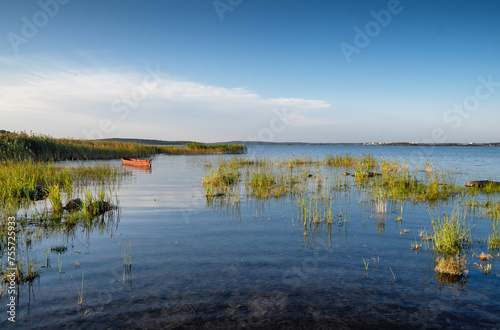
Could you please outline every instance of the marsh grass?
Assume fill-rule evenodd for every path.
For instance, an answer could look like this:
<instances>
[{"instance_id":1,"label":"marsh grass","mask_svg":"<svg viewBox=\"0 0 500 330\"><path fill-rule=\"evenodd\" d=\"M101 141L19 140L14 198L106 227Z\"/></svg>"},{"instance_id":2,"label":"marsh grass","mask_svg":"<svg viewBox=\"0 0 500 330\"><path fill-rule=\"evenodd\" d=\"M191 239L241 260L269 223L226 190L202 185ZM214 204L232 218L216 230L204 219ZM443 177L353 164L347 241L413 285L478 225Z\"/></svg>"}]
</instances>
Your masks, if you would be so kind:
<instances>
[{"instance_id":1,"label":"marsh grass","mask_svg":"<svg viewBox=\"0 0 500 330\"><path fill-rule=\"evenodd\" d=\"M61 192L60 188L58 184L54 184L50 186L49 185L49 190L48 199L49 199L52 206L52 208L54 212L61 212L63 208L63 204L62 199Z\"/></svg>"},{"instance_id":2,"label":"marsh grass","mask_svg":"<svg viewBox=\"0 0 500 330\"><path fill-rule=\"evenodd\" d=\"M193 142L186 144L186 150L180 150L180 151L190 152L195 151L193 152L205 153L224 154L228 153L235 154L241 154L246 152L246 146L242 145L220 144L206 144ZM168 154L172 154L174 150L179 150L179 149L174 148L167 146L162 147L162 152Z\"/></svg>"},{"instance_id":3,"label":"marsh grass","mask_svg":"<svg viewBox=\"0 0 500 330\"><path fill-rule=\"evenodd\" d=\"M15 216L17 221L16 230L17 240L26 242L26 249L17 249L19 261L16 266L16 276L18 281L30 281L39 276L35 266L34 260L28 253L32 243L51 236L65 236L70 237L80 225L83 232L90 232L96 229L107 232L114 216L101 216L104 210L108 211L113 209L112 190L128 172L110 166L99 164L89 165L84 168L51 163L39 163L31 161L0 161L0 216ZM74 194L82 194L85 186L87 190L86 207L73 212L64 209L65 202ZM38 186L47 186L48 195L46 201L31 201L28 193ZM7 234L6 221L1 221L0 226L0 242L6 241ZM59 246L50 248L50 252L64 253L68 247ZM48 268L50 263L49 249L46 249ZM59 272L62 273L62 262L58 260ZM0 259L6 262L4 250ZM89 208L90 204L95 207Z\"/></svg>"},{"instance_id":4,"label":"marsh grass","mask_svg":"<svg viewBox=\"0 0 500 330\"><path fill-rule=\"evenodd\" d=\"M309 158L287 158L274 160L263 158L249 158L235 157L221 160L216 167L210 166L210 173L205 176L203 181L207 195L216 196L220 192L229 192L238 197L234 199L226 195L220 198L207 198L207 205L228 212L239 203L241 193L244 199L264 200L272 198L283 201L286 196L291 203L296 205L299 227L303 232L305 239L310 239L318 232L320 224L325 224L322 228L331 230L331 225L335 223L340 226L348 220L344 215L343 204L348 206L352 187L357 188L358 194L366 196L371 203L371 211L378 216L377 231L381 234L385 228L387 213L399 213L396 222L402 222L405 203L436 205L456 199L463 205L468 198L477 196L478 192L456 185L454 172L444 170L437 170L432 165L432 171L411 171L407 165L393 160L377 159L371 156L331 155L323 159L317 160ZM421 231L420 236L422 243L411 244L414 250L434 248L436 252L448 257L456 254L472 244L471 228L466 219L466 210L460 213L460 205L448 215L437 216L430 212L433 232ZM500 213L500 202L487 201L481 205L488 217L495 219ZM492 227L488 241L491 250L499 248L500 242L500 230L497 221ZM345 175L341 173L349 167L354 175Z\"/></svg>"},{"instance_id":5,"label":"marsh grass","mask_svg":"<svg viewBox=\"0 0 500 330\"><path fill-rule=\"evenodd\" d=\"M45 135L29 134L25 132L15 133L0 131L0 160L13 160L18 161L23 160L46 161L75 160L106 159L129 158L139 158L161 153L173 155L182 154L209 154L242 153L246 153L246 147L242 145L236 145L222 144L210 145L198 143L189 143L185 146L159 146L136 143L99 140L57 139Z\"/></svg>"},{"instance_id":6,"label":"marsh grass","mask_svg":"<svg viewBox=\"0 0 500 330\"><path fill-rule=\"evenodd\" d=\"M207 185L211 185L213 187L223 187L231 185L235 183L239 179L240 175L239 171L233 168L219 165L216 170L212 168L209 175L205 176L203 179L203 184Z\"/></svg>"},{"instance_id":7,"label":"marsh grass","mask_svg":"<svg viewBox=\"0 0 500 330\"><path fill-rule=\"evenodd\" d=\"M331 224L334 222L335 218L333 213L334 199L330 197L325 194L315 193L311 195L304 192L299 197L297 203L298 212L299 216L299 220L303 223L305 229L307 232L307 225L316 225L324 222Z\"/></svg>"},{"instance_id":8,"label":"marsh grass","mask_svg":"<svg viewBox=\"0 0 500 330\"><path fill-rule=\"evenodd\" d=\"M497 219L492 222L492 229L490 234L488 238L488 242L489 248L493 251L497 251L500 247L500 223L499 225L500 220Z\"/></svg>"},{"instance_id":9,"label":"marsh grass","mask_svg":"<svg viewBox=\"0 0 500 330\"><path fill-rule=\"evenodd\" d=\"M415 203L420 202L435 202L439 200L446 200L453 196L457 196L464 190L458 187L452 182L452 178L448 172L432 172L427 180L419 179L416 173L411 173L408 167L401 167L396 170L390 171L384 171L381 176L374 177L367 185L364 180L361 182L372 196L379 196L379 198L402 202L408 200Z\"/></svg>"},{"instance_id":10,"label":"marsh grass","mask_svg":"<svg viewBox=\"0 0 500 330\"><path fill-rule=\"evenodd\" d=\"M322 163L327 166L337 167L354 168L363 168L368 169L376 167L379 163L374 157L370 155L366 155L359 157L354 156L350 155L341 155L338 154L334 155L330 155L325 158Z\"/></svg>"},{"instance_id":11,"label":"marsh grass","mask_svg":"<svg viewBox=\"0 0 500 330\"><path fill-rule=\"evenodd\" d=\"M15 215L20 209L28 209L33 203L27 196L30 191L34 190L35 186L40 185L48 186L48 197L52 205L54 211L58 212L62 210L63 202L63 196L71 197L73 193L77 194L83 186L95 185L99 186L118 184L124 176L130 175L130 171L124 170L103 164L92 164L85 166L67 166L57 165L53 163L44 163L29 161L18 162L8 161L0 162L0 211L0 215L9 216Z\"/></svg>"},{"instance_id":12,"label":"marsh grass","mask_svg":"<svg viewBox=\"0 0 500 330\"><path fill-rule=\"evenodd\" d=\"M430 212L433 230L433 240L436 250L436 251L447 254L453 254L460 253L462 248L470 244L471 240L470 228L466 220L466 212L460 212L460 206L457 206L451 213L451 215L443 214L443 216L437 216Z\"/></svg>"}]
</instances>

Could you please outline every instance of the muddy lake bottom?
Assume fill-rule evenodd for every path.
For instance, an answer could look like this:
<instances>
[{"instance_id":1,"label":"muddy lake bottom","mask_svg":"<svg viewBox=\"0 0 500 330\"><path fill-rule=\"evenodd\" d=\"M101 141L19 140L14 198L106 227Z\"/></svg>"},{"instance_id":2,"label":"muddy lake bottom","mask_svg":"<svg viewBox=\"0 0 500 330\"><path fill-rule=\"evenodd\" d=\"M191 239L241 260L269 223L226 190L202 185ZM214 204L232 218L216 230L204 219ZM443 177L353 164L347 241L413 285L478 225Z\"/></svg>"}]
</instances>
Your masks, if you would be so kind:
<instances>
[{"instance_id":1,"label":"muddy lake bottom","mask_svg":"<svg viewBox=\"0 0 500 330\"><path fill-rule=\"evenodd\" d=\"M404 203L402 222L395 221L401 214L400 204L388 203L386 212L376 212L367 196L353 186L349 194L335 197L334 213L342 216L331 224L323 223L308 227L306 235L299 221L296 197L261 200L244 196L234 207L215 200L208 206L201 180L210 171L204 164L233 156L159 156L153 160L152 171L135 170L116 192L121 208L108 225L90 232L77 228L74 233L44 234L30 244L29 252L34 258L41 277L20 285L15 325L7 320L8 294L2 289L0 327L31 328L286 328L500 328L500 270L497 255L491 260L492 272L486 275L471 265L481 262L472 254L489 253L486 241L492 220L473 214L467 216L472 228L473 245L466 250L469 274L458 281L445 281L434 271L435 257L433 249L419 238L420 231L432 229L429 209L438 214L450 212L456 203L452 200L434 205ZM443 147L437 150L419 152L409 147L263 146L249 147L249 157L321 157L331 153L368 154L424 165L421 154L437 167L449 168L457 173L457 183L478 179L500 179L497 166L500 162L500 153L497 148L473 148ZM46 249L57 245L68 246L64 253L51 252L47 263ZM83 305L77 305L83 276ZM131 257L131 267L124 266L124 257ZM423 244L418 251L412 250L411 244ZM119 161L108 161L111 165L121 166ZM322 175L328 175L328 169L322 169ZM498 194L487 198L499 200Z\"/></svg>"}]
</instances>

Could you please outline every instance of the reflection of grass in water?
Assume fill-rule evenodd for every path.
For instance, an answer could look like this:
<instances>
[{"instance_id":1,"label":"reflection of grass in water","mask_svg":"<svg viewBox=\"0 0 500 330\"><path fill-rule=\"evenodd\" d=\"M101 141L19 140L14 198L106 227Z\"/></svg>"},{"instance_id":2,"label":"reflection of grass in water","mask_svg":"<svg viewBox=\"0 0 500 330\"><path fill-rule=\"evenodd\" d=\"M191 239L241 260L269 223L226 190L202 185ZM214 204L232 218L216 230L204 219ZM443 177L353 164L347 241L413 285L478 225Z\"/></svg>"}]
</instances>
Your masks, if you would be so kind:
<instances>
[{"instance_id":1,"label":"reflection of grass in water","mask_svg":"<svg viewBox=\"0 0 500 330\"><path fill-rule=\"evenodd\" d=\"M123 265L126 266L130 266L132 265L131 252L131 238L129 242L128 249L124 244L122 253L123 257Z\"/></svg>"},{"instance_id":2,"label":"reflection of grass in water","mask_svg":"<svg viewBox=\"0 0 500 330\"><path fill-rule=\"evenodd\" d=\"M131 249L131 238L127 249L126 245L123 245L122 256L123 254L123 282L127 276L129 278L131 275L132 266Z\"/></svg>"},{"instance_id":3,"label":"reflection of grass in water","mask_svg":"<svg viewBox=\"0 0 500 330\"><path fill-rule=\"evenodd\" d=\"M470 207L473 211L477 210L481 211L480 215L490 218L494 220L500 220L500 201L494 201L490 200L482 202L477 201L474 197L473 199L469 199L466 203L467 207Z\"/></svg>"},{"instance_id":4,"label":"reflection of grass in water","mask_svg":"<svg viewBox=\"0 0 500 330\"><path fill-rule=\"evenodd\" d=\"M61 254L65 253L67 250L67 246L62 245L58 245L56 246L52 246L50 250L52 252L53 252Z\"/></svg>"},{"instance_id":5,"label":"reflection of grass in water","mask_svg":"<svg viewBox=\"0 0 500 330\"><path fill-rule=\"evenodd\" d=\"M62 274L62 261L59 260L59 256L58 259L58 264L59 274Z\"/></svg>"},{"instance_id":6,"label":"reflection of grass in water","mask_svg":"<svg viewBox=\"0 0 500 330\"><path fill-rule=\"evenodd\" d=\"M35 268L36 261L33 256L28 255L26 261L17 259L23 256L16 256L16 260L14 265L8 264L6 272L0 272L3 276L2 281L3 283L7 283L11 281L10 274L15 273L14 281L18 283L27 282L32 282L36 278L40 276L38 272Z\"/></svg>"}]
</instances>

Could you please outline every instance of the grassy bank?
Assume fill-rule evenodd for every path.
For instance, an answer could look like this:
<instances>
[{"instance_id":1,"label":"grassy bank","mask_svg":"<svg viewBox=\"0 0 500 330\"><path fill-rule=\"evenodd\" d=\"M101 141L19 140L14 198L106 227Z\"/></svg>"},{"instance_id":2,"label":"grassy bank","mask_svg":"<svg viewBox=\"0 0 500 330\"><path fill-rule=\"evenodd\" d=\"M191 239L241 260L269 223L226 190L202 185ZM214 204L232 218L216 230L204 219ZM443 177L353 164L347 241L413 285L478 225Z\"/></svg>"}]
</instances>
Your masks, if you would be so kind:
<instances>
[{"instance_id":1,"label":"grassy bank","mask_svg":"<svg viewBox=\"0 0 500 330\"><path fill-rule=\"evenodd\" d=\"M43 186L46 191L44 198L48 198L53 205L60 205L75 197L84 197L77 194L83 194L82 190L91 187L104 187L111 186L115 183L119 182L120 178L128 173L120 168L111 167L103 164L97 164L85 166L79 166L63 167L50 162L49 163L28 161L17 162L9 161L0 162L0 215L4 216L15 216L20 209L28 209L33 203L33 198L30 199L29 193L35 191L37 186Z\"/></svg>"},{"instance_id":2,"label":"grassy bank","mask_svg":"<svg viewBox=\"0 0 500 330\"><path fill-rule=\"evenodd\" d=\"M240 154L246 152L246 147L241 145L228 145L224 144L210 145L198 143L190 143L185 146L158 146L124 142L117 142L97 140L57 139L42 135L28 134L24 132L20 133L13 133L4 131L0 131L0 160L23 160L46 161L75 160L106 159L114 159L123 157L134 158L145 157L156 154L169 154L173 155L184 154L222 154L227 153Z\"/></svg>"},{"instance_id":3,"label":"grassy bank","mask_svg":"<svg viewBox=\"0 0 500 330\"><path fill-rule=\"evenodd\" d=\"M120 167L114 167L104 164L88 164L84 166L75 165L69 166L52 162L19 161L8 160L0 162L0 246L6 247L11 244L12 238L15 238L16 258L15 263L7 265L7 248L0 250L0 276L5 281L6 275L13 272L5 269L14 269L15 280L19 282L31 281L38 276L37 263L31 256L30 247L33 242L52 237L65 236L69 237L77 231L89 233L94 230L107 231L112 228L119 212L117 207L119 203L114 190L124 177L131 173Z\"/></svg>"}]
</instances>

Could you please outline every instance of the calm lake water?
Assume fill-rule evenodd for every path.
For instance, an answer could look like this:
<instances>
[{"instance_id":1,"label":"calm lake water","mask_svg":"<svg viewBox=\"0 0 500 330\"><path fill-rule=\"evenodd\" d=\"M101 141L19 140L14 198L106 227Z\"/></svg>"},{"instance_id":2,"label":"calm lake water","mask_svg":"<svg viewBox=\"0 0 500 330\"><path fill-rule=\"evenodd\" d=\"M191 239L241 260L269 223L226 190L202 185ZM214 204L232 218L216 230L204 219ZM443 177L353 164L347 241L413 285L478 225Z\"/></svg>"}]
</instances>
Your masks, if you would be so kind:
<instances>
[{"instance_id":1,"label":"calm lake water","mask_svg":"<svg viewBox=\"0 0 500 330\"><path fill-rule=\"evenodd\" d=\"M296 197L262 201L243 197L237 206L207 205L201 180L210 171L206 163L217 164L217 159L237 156L161 156L154 157L152 171L134 170L117 191L121 211L92 230L80 228L73 233L45 233L31 244L30 253L37 261L40 277L31 284L21 284L16 324L7 321L7 294L2 295L0 326L23 328L181 328L315 328L423 328L449 327L456 328L500 328L500 280L499 255L492 260L492 273L487 276L471 265L480 262L472 253L489 252L486 243L492 220L471 215L473 246L468 250L469 274L459 282L443 282L434 272L435 260L432 248L421 248L417 253L411 249L411 244L420 243L419 231L432 228L427 204L404 204L404 222L394 220L401 214L400 205L388 205L387 213L376 213L364 193L353 188L349 195L338 196L334 209L343 215L342 220L331 225L321 224L304 235L298 220ZM455 173L457 185L476 179L500 180L500 149L472 147L292 146L250 146L246 157L265 157L269 158L300 157L323 158L329 154L371 155L405 162L415 171L423 171L426 159L438 169L449 169ZM56 245L67 245L69 250L61 254L50 252L50 267L46 267L46 249ZM439 215L454 208L454 201L429 207ZM130 250L132 269L124 269L123 260ZM83 307L76 304L83 277ZM121 166L120 161L108 161L114 166ZM323 174L341 169L324 169ZM498 200L498 194L487 198Z\"/></svg>"}]
</instances>

